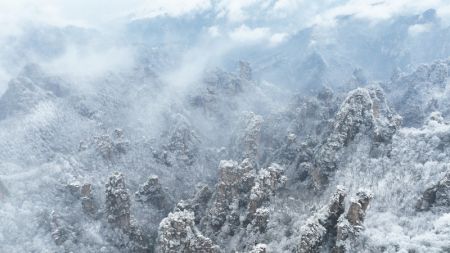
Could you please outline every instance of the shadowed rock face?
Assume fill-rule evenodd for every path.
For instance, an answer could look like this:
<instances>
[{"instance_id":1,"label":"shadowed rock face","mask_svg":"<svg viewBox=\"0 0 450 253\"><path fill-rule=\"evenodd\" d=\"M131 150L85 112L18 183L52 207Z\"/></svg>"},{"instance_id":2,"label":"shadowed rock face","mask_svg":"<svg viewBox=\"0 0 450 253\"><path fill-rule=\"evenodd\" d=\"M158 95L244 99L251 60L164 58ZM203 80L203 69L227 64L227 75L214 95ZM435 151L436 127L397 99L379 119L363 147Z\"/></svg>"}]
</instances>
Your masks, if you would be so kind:
<instances>
[{"instance_id":1,"label":"shadowed rock face","mask_svg":"<svg viewBox=\"0 0 450 253\"><path fill-rule=\"evenodd\" d=\"M81 195L81 199L82 209L84 213L90 216L95 218L97 216L98 210L98 206L94 198L92 191L93 191L92 186L92 185L87 183L82 185L80 191Z\"/></svg>"},{"instance_id":2,"label":"shadowed rock face","mask_svg":"<svg viewBox=\"0 0 450 253\"><path fill-rule=\"evenodd\" d=\"M314 186L319 189L326 185L330 177L337 169L338 153L352 142L357 134L364 134L369 136L374 146L384 143L389 143L395 133L400 126L401 122L401 117L393 112L387 104L383 91L378 88L358 88L350 93L341 106L336 116L332 127L330 133L315 155L315 169L311 172L314 182Z\"/></svg>"},{"instance_id":3,"label":"shadowed rock face","mask_svg":"<svg viewBox=\"0 0 450 253\"><path fill-rule=\"evenodd\" d=\"M394 73L390 82L384 85L389 90L388 97L393 104L396 110L403 118L404 125L408 127L420 127L426 119L427 115L433 111L439 110L448 116L448 96L440 96L436 94L446 94L446 87L449 77L449 67L450 65L448 60L440 60L430 64L423 64L419 66L411 73Z\"/></svg>"},{"instance_id":4,"label":"shadowed rock face","mask_svg":"<svg viewBox=\"0 0 450 253\"><path fill-rule=\"evenodd\" d=\"M284 186L286 178L283 174L283 169L275 164L265 169L262 169L257 173L249 159L245 159L240 165L234 161L221 161L219 168L219 181L214 192L211 192L207 186L200 186L194 198L179 202L171 214L161 222L159 230L159 251L164 252L218 252L216 248L212 246L212 241L200 235L197 231L197 226L202 229L204 235L216 241L224 241L229 240L231 236L239 234L243 236L247 233L252 234L264 234L267 229L270 214L269 210L263 207L275 193L278 189ZM260 250L255 252L265 252L265 247L262 246L251 250Z\"/></svg>"},{"instance_id":5,"label":"shadowed rock face","mask_svg":"<svg viewBox=\"0 0 450 253\"><path fill-rule=\"evenodd\" d=\"M258 208L262 206L262 204L270 199L270 197L274 195L277 190L281 188L286 184L287 178L283 175L284 171L281 167L275 164L273 164L266 169L260 170L253 186L250 192L250 198L247 209L248 213L247 216L247 220L253 220L254 216L259 216L263 215L261 209L259 214L257 215L259 209Z\"/></svg>"},{"instance_id":6,"label":"shadowed rock face","mask_svg":"<svg viewBox=\"0 0 450 253\"><path fill-rule=\"evenodd\" d=\"M121 238L120 242L115 242L118 248L126 251L140 253L149 252L150 248L148 244L149 243L147 237L145 236L135 220L131 216L130 208L131 204L130 197L126 188L124 176L120 172L115 172L110 176L106 185L105 198L106 196L105 205L105 210L107 221L112 227L114 229L113 233L118 233L114 236Z\"/></svg>"},{"instance_id":7,"label":"shadowed rock face","mask_svg":"<svg viewBox=\"0 0 450 253\"><path fill-rule=\"evenodd\" d=\"M346 216L347 220L349 221L351 225L355 226L360 225L363 223L366 211L370 201L373 197L371 194L363 191L359 191L361 192L358 192L356 198L352 199L351 202L350 207Z\"/></svg>"},{"instance_id":8,"label":"shadowed rock face","mask_svg":"<svg viewBox=\"0 0 450 253\"><path fill-rule=\"evenodd\" d=\"M362 225L370 200L373 198L371 193L364 191L359 191L354 199L351 200L351 204L346 215L344 215L345 209L344 202L346 195L344 188L339 187L331 198L327 206L323 208L311 217L301 229L300 242L294 252L310 253L327 251L337 253L342 253L347 252L346 247L356 238L359 231L363 229Z\"/></svg>"},{"instance_id":9,"label":"shadowed rock face","mask_svg":"<svg viewBox=\"0 0 450 253\"><path fill-rule=\"evenodd\" d=\"M239 223L239 221L232 221L234 216L237 215L239 209L240 209L248 204L249 194L255 180L256 172L248 160L244 160L243 164L239 165L234 161L221 161L219 167L219 181L216 186L216 190L213 196L213 201L209 211L207 224L215 231L218 231L227 221L232 224Z\"/></svg>"},{"instance_id":10,"label":"shadowed rock face","mask_svg":"<svg viewBox=\"0 0 450 253\"><path fill-rule=\"evenodd\" d=\"M161 210L170 210L173 206L168 196L164 191L161 185L157 176L150 176L144 184L140 185L138 190L135 194L137 201L145 203L149 203Z\"/></svg>"},{"instance_id":11,"label":"shadowed rock face","mask_svg":"<svg viewBox=\"0 0 450 253\"><path fill-rule=\"evenodd\" d=\"M283 171L279 166L273 165L266 169L261 169L257 175L248 158L239 165L235 162L231 161L222 161L220 165L220 171L219 182L216 187L216 191L213 197L212 205L209 211L209 216L206 222L213 230L218 231L226 222L232 226L226 226L230 229L237 228L241 225L245 226L253 221L256 216L260 217L261 224L264 219L263 211L258 209L265 202L280 188L285 184L286 178L282 175ZM242 224L238 217L243 215L246 217Z\"/></svg>"},{"instance_id":12,"label":"shadowed rock face","mask_svg":"<svg viewBox=\"0 0 450 253\"><path fill-rule=\"evenodd\" d=\"M130 221L130 210L131 204L129 195L126 188L124 177L121 173L116 172L111 176L110 176L107 184L105 193L106 197L105 206L105 210L107 217L108 222L114 226L118 227L125 230L129 229L131 224Z\"/></svg>"},{"instance_id":13,"label":"shadowed rock face","mask_svg":"<svg viewBox=\"0 0 450 253\"><path fill-rule=\"evenodd\" d=\"M334 253L343 253L347 252L357 237L359 232L364 228L363 225L364 220L369 203L373 198L372 192L361 190L356 195L356 197L351 199L351 203L346 215L340 217L337 226L336 241L333 250Z\"/></svg>"},{"instance_id":14,"label":"shadowed rock face","mask_svg":"<svg viewBox=\"0 0 450 253\"><path fill-rule=\"evenodd\" d=\"M426 189L423 194L418 200L416 204L416 211L426 211L431 209L429 208L436 207L446 209L450 209L450 173L447 173L438 183Z\"/></svg>"},{"instance_id":15,"label":"shadowed rock face","mask_svg":"<svg viewBox=\"0 0 450 253\"><path fill-rule=\"evenodd\" d=\"M327 247L327 239L335 236L336 233L335 228L338 222L339 216L345 212L344 200L346 196L346 191L342 188L338 188L331 198L327 206L324 207L308 220L305 225L302 226L301 233L300 242L295 251L301 253L306 253L319 252L322 247Z\"/></svg>"}]
</instances>

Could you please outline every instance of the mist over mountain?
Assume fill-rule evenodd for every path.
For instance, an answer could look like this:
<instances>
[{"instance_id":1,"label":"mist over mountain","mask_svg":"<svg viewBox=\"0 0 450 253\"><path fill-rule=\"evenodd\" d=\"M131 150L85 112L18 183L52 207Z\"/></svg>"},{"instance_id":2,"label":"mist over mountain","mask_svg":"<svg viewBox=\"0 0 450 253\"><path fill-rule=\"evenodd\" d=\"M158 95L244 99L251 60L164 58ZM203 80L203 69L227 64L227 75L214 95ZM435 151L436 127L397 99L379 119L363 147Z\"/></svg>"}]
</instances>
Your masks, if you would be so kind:
<instances>
[{"instance_id":1,"label":"mist over mountain","mask_svg":"<svg viewBox=\"0 0 450 253\"><path fill-rule=\"evenodd\" d=\"M187 252L221 253L318 252L450 252L450 4L443 0L422 1L302 0L201 0L61 1L1 0L0 5L0 216L0 252L118 252Z\"/></svg>"}]
</instances>

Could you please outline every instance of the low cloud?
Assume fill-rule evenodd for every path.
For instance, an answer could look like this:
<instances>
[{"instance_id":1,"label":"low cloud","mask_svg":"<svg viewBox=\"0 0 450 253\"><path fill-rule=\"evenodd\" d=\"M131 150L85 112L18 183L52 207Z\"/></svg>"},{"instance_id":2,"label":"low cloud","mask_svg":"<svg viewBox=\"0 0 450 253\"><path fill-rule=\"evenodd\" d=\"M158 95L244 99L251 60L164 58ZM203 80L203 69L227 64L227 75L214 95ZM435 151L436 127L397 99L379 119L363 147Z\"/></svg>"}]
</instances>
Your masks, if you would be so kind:
<instances>
[{"instance_id":1,"label":"low cloud","mask_svg":"<svg viewBox=\"0 0 450 253\"><path fill-rule=\"evenodd\" d=\"M343 16L351 16L355 18L369 21L373 23L390 19L395 16L419 13L431 8L438 9L448 9L450 6L450 2L443 0L428 0L420 1L398 0L394 1L366 0L351 0L327 10L322 11L311 20L311 25L330 26L334 26L338 17ZM443 13L438 12L438 14L443 15Z\"/></svg>"},{"instance_id":2,"label":"low cloud","mask_svg":"<svg viewBox=\"0 0 450 253\"><path fill-rule=\"evenodd\" d=\"M236 42L243 43L250 43L248 44L263 42L261 41L267 40L268 37L270 37L270 29L266 27L261 27L251 28L245 25L241 25L241 26L231 31L229 35L232 40Z\"/></svg>"},{"instance_id":3,"label":"low cloud","mask_svg":"<svg viewBox=\"0 0 450 253\"><path fill-rule=\"evenodd\" d=\"M119 73L129 71L134 65L134 55L132 50L127 48L118 48L114 47L102 49L93 47L82 49L74 47L69 47L64 54L48 62L40 63L46 72L55 75L63 76L71 80L90 80L101 77L109 73Z\"/></svg>"},{"instance_id":4,"label":"low cloud","mask_svg":"<svg viewBox=\"0 0 450 253\"><path fill-rule=\"evenodd\" d=\"M270 46L276 46L283 42L289 35L286 33L273 33L270 28L266 27L261 27L251 28L245 25L241 25L229 33L229 36L233 42L244 44L255 44L264 43Z\"/></svg>"},{"instance_id":5,"label":"low cloud","mask_svg":"<svg viewBox=\"0 0 450 253\"><path fill-rule=\"evenodd\" d=\"M417 24L413 25L408 28L408 34L411 36L416 36L423 33L428 31L432 28L432 24L426 23L428 24Z\"/></svg>"}]
</instances>

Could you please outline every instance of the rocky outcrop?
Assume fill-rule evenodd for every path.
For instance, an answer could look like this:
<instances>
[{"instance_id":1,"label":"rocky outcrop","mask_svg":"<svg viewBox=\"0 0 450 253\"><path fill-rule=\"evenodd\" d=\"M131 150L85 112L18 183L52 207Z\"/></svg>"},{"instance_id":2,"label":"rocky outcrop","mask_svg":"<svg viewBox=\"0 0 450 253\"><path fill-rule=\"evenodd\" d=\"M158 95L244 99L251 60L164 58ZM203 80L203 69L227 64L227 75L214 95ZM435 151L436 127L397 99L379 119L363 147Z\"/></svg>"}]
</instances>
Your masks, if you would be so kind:
<instances>
[{"instance_id":1,"label":"rocky outcrop","mask_svg":"<svg viewBox=\"0 0 450 253\"><path fill-rule=\"evenodd\" d=\"M258 235L263 235L267 230L269 220L270 212L265 205L276 192L279 189L284 186L286 182L286 178L283 174L283 169L279 166L274 164L258 172L249 159L246 159L240 164L234 161L221 161L219 167L219 178L216 186L215 191L211 191L208 186L204 185L198 186L197 192L192 199L180 201L176 206L173 213L161 223L160 230L160 238L159 242L162 248L171 249L168 245L169 243L161 240L167 236L161 236L161 227L169 227L169 220L178 219L183 219L183 223L191 223L195 228L190 228L193 232L197 226L202 230L204 235L214 240L224 243L234 237L243 239L247 236L252 236L252 242L249 244L236 245L236 250L249 250L251 245L258 243ZM184 240L186 239L176 239L176 241ZM178 248L172 250L178 250Z\"/></svg>"},{"instance_id":2,"label":"rocky outcrop","mask_svg":"<svg viewBox=\"0 0 450 253\"><path fill-rule=\"evenodd\" d=\"M381 143L389 143L401 124L401 117L392 111L387 104L383 91L379 88L358 88L350 93L341 106L336 116L332 127L330 133L315 155L315 169L311 172L314 183L314 186L319 189L326 185L331 175L338 169L337 165L339 153L342 149L350 144L358 134L364 134L369 136L372 141L372 145L375 149Z\"/></svg>"},{"instance_id":3,"label":"rocky outcrop","mask_svg":"<svg viewBox=\"0 0 450 253\"><path fill-rule=\"evenodd\" d=\"M168 211L174 206L170 198L163 189L161 184L160 184L158 176L152 175L147 180L144 184L140 185L138 190L135 194L136 200L139 202L148 203L154 206L160 210L164 210Z\"/></svg>"},{"instance_id":4,"label":"rocky outcrop","mask_svg":"<svg viewBox=\"0 0 450 253\"><path fill-rule=\"evenodd\" d=\"M72 196L76 199L81 201L81 207L83 212L87 215L92 218L98 218L100 214L99 211L99 205L96 200L93 193L93 188L92 184L88 183L83 184L78 181L74 181L66 185L67 190L69 191Z\"/></svg>"},{"instance_id":5,"label":"rocky outcrop","mask_svg":"<svg viewBox=\"0 0 450 253\"><path fill-rule=\"evenodd\" d=\"M439 182L426 189L422 195L418 200L415 207L417 211L425 211L429 210L433 207L443 208L448 210L450 207L450 173L447 173Z\"/></svg>"},{"instance_id":6,"label":"rocky outcrop","mask_svg":"<svg viewBox=\"0 0 450 253\"><path fill-rule=\"evenodd\" d=\"M114 156L126 153L129 147L129 141L125 137L122 129L117 128L110 134L106 134L94 137L94 144L95 148L100 154L104 159L109 160L113 159ZM80 142L80 151L87 149L86 144Z\"/></svg>"},{"instance_id":7,"label":"rocky outcrop","mask_svg":"<svg viewBox=\"0 0 450 253\"><path fill-rule=\"evenodd\" d=\"M168 215L168 217L162 220L159 227L157 252L166 253L176 253L180 252L191 253L217 253L221 252L219 247L213 243L211 239L204 237L198 230L195 225L194 218L194 213L190 211L185 210L183 211L177 211Z\"/></svg>"},{"instance_id":8,"label":"rocky outcrop","mask_svg":"<svg viewBox=\"0 0 450 253\"><path fill-rule=\"evenodd\" d=\"M239 209L245 207L248 203L250 192L253 186L256 175L256 171L249 160L245 160L239 165L234 161L221 161L219 167L219 177L215 192L213 196L213 201L208 213L208 220L207 224L215 231L218 231L227 222L234 225L239 225L239 219L234 219L239 216Z\"/></svg>"},{"instance_id":9,"label":"rocky outcrop","mask_svg":"<svg viewBox=\"0 0 450 253\"><path fill-rule=\"evenodd\" d=\"M59 246L63 244L67 241L72 241L76 240L77 236L77 234L74 229L73 227L68 224L54 211L52 211L50 215L50 220L51 236L55 244Z\"/></svg>"},{"instance_id":10,"label":"rocky outcrop","mask_svg":"<svg viewBox=\"0 0 450 253\"><path fill-rule=\"evenodd\" d=\"M397 73L393 76L392 81L383 85L389 90L388 95L390 99L393 103L396 110L403 118L404 125L410 127L420 127L423 123L429 113L436 110L441 110L446 116L450 113L447 108L449 103L448 96L436 96L436 94L442 94L446 93L446 88L449 78L449 67L450 65L448 61L437 61L431 64L425 64L418 66L412 73Z\"/></svg>"},{"instance_id":11,"label":"rocky outcrop","mask_svg":"<svg viewBox=\"0 0 450 253\"><path fill-rule=\"evenodd\" d=\"M91 217L96 217L98 213L98 206L94 198L93 193L93 188L91 184L85 183L87 184L82 185L80 191L81 195L81 199L82 209L84 213Z\"/></svg>"},{"instance_id":12,"label":"rocky outcrop","mask_svg":"<svg viewBox=\"0 0 450 253\"><path fill-rule=\"evenodd\" d=\"M342 187L338 187L337 191L333 195L327 205L311 217L301 228L300 242L294 252L310 253L326 251L340 253L345 252L349 245L356 237L359 231L363 229L362 224L370 201L373 197L372 194L365 191L358 192L356 198L351 200L351 205L346 215L343 215L345 211L344 201L346 196L346 192Z\"/></svg>"},{"instance_id":13,"label":"rocky outcrop","mask_svg":"<svg viewBox=\"0 0 450 253\"><path fill-rule=\"evenodd\" d=\"M186 210L193 211L195 216L195 224L199 224L202 218L204 218L207 214L208 208L208 204L211 198L213 193L209 188L207 185L204 185L201 184L197 185L197 191L195 195L192 199L187 200L183 200L178 203L175 208L176 211L181 211Z\"/></svg>"},{"instance_id":14,"label":"rocky outcrop","mask_svg":"<svg viewBox=\"0 0 450 253\"><path fill-rule=\"evenodd\" d=\"M319 211L306 222L307 223L300 228L301 232L300 243L294 252L307 253L319 252L320 249L327 246L327 239L335 236L337 230L335 230L339 217L345 212L344 200L346 196L346 191L342 188L338 188L331 198L327 206L326 206Z\"/></svg>"},{"instance_id":15,"label":"rocky outcrop","mask_svg":"<svg viewBox=\"0 0 450 253\"><path fill-rule=\"evenodd\" d=\"M130 197L127 191L123 174L116 172L110 176L108 181L106 185L105 198L105 212L107 216L107 220L112 226L120 228L124 230L129 230L131 223L131 217L130 210L131 204Z\"/></svg>"},{"instance_id":16,"label":"rocky outcrop","mask_svg":"<svg viewBox=\"0 0 450 253\"><path fill-rule=\"evenodd\" d=\"M116 233L115 237L121 238L117 247L133 252L148 252L149 248L148 241L142 230L139 227L134 219L132 219L130 210L131 204L130 198L125 183L124 176L120 173L116 172L110 176L106 185L105 198L105 210L107 221Z\"/></svg>"},{"instance_id":17,"label":"rocky outcrop","mask_svg":"<svg viewBox=\"0 0 450 253\"><path fill-rule=\"evenodd\" d=\"M233 137L230 145L231 155L235 159L240 161L248 158L256 167L259 163L259 149L260 145L261 129L263 121L262 117L251 112L247 112L240 118L240 123L235 131L234 137Z\"/></svg>"},{"instance_id":18,"label":"rocky outcrop","mask_svg":"<svg viewBox=\"0 0 450 253\"><path fill-rule=\"evenodd\" d=\"M347 213L345 217L341 216L337 225L336 245L333 249L333 253L343 253L347 252L352 246L352 244L357 237L359 232L363 229L363 224L367 209L370 202L373 197L372 193L365 191L360 191L356 194L356 198L351 199L350 206Z\"/></svg>"},{"instance_id":19,"label":"rocky outcrop","mask_svg":"<svg viewBox=\"0 0 450 253\"><path fill-rule=\"evenodd\" d=\"M245 227L249 224L253 224L265 231L266 222L268 215L266 211L260 208L279 188L283 187L286 181L286 177L282 175L284 171L277 165L273 165L266 169L261 169L257 174L249 159L245 159L240 165L233 161L221 161L219 168L219 181L216 186L216 190L213 196L212 204L209 210L208 217L206 222L213 231L219 231L226 224L227 231L222 232L233 234L235 230ZM246 217L243 221L239 217Z\"/></svg>"},{"instance_id":20,"label":"rocky outcrop","mask_svg":"<svg viewBox=\"0 0 450 253\"><path fill-rule=\"evenodd\" d=\"M373 198L373 196L370 192L364 191L359 191L356 196L356 198L352 199L351 202L346 218L352 226L361 226L364 220L366 212L367 209L371 199Z\"/></svg>"},{"instance_id":21,"label":"rocky outcrop","mask_svg":"<svg viewBox=\"0 0 450 253\"><path fill-rule=\"evenodd\" d=\"M193 129L187 118L180 114L177 114L170 123L170 128L163 135L168 137L165 143L162 148L172 155L172 156L168 158L175 161L169 161L172 165L176 161L183 165L192 165L198 157L200 141L200 139L196 132Z\"/></svg>"},{"instance_id":22,"label":"rocky outcrop","mask_svg":"<svg viewBox=\"0 0 450 253\"><path fill-rule=\"evenodd\" d=\"M283 174L284 170L276 164L272 164L271 166L265 169L260 170L256 178L253 186L250 192L250 197L247 209L248 213L247 216L247 220L253 220L255 216L262 217L268 217L263 209L259 209L264 202L268 201L270 197L274 195L276 191L284 186L287 180L287 179Z\"/></svg>"}]
</instances>

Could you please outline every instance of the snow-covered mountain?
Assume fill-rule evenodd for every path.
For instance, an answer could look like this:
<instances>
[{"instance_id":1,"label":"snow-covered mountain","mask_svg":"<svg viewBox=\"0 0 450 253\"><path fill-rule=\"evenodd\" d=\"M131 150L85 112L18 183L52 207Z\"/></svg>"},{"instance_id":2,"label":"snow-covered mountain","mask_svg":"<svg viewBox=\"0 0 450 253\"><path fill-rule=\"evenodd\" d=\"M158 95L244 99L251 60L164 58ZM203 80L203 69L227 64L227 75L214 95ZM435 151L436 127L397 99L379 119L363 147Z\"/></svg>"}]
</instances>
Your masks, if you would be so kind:
<instances>
[{"instance_id":1,"label":"snow-covered mountain","mask_svg":"<svg viewBox=\"0 0 450 253\"><path fill-rule=\"evenodd\" d=\"M89 27L78 25L24 24L19 33L0 34L0 86L3 90L0 99L0 252L284 252L450 252L450 29L444 16L448 4L432 10L424 4L407 11L383 1L369 5L375 11L397 9L390 17L367 14L358 1L318 2L322 9L299 1L268 1L251 10L252 3L214 1L189 13L158 10L147 15L147 9L121 16L107 25ZM277 11L291 2L316 22L307 22L294 14L283 16Z\"/></svg>"}]
</instances>

